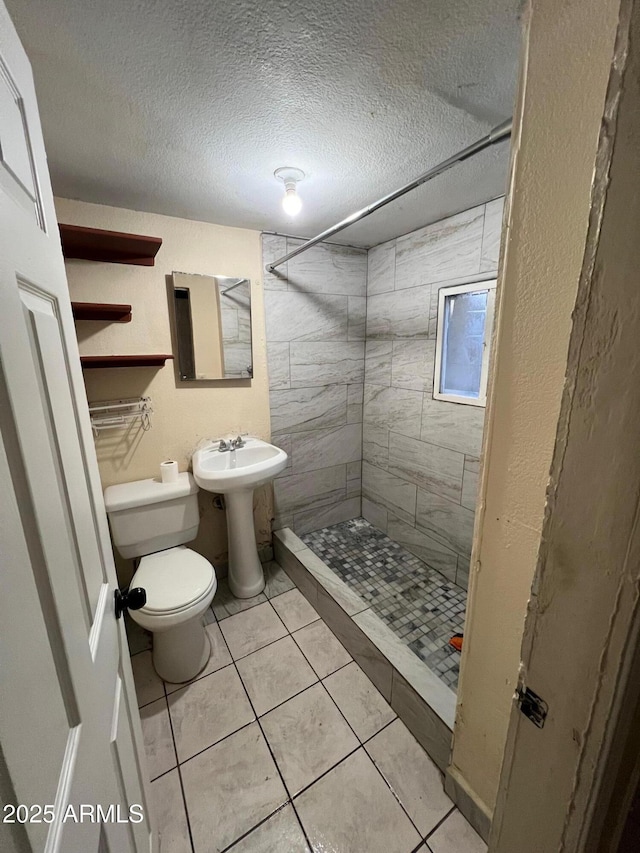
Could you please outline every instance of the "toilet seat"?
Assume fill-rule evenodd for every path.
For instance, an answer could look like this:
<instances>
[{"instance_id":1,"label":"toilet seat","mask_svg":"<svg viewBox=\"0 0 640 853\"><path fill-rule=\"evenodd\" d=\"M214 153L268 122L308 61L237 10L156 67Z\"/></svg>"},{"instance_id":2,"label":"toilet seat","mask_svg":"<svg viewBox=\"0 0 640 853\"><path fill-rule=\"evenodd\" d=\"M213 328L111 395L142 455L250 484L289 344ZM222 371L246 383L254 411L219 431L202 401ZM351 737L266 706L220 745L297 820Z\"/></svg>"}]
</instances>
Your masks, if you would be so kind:
<instances>
[{"instance_id":1,"label":"toilet seat","mask_svg":"<svg viewBox=\"0 0 640 853\"><path fill-rule=\"evenodd\" d=\"M209 597L216 584L215 572L211 563L199 554L182 545L142 557L129 587L143 587L147 594L147 602L137 613L151 617L176 615L192 608Z\"/></svg>"}]
</instances>

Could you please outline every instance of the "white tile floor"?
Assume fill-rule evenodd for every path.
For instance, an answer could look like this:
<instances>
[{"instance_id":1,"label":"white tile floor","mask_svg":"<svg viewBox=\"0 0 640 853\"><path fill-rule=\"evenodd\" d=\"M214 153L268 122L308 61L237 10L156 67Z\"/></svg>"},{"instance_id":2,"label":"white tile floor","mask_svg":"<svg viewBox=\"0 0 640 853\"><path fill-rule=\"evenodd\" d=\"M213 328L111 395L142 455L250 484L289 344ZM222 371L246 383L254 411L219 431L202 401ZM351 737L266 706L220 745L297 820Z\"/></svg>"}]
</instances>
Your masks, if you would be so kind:
<instances>
[{"instance_id":1,"label":"white tile floor","mask_svg":"<svg viewBox=\"0 0 640 853\"><path fill-rule=\"evenodd\" d=\"M207 618L213 653L205 671L187 686L163 683L153 670L150 652L139 635L132 660L163 853L304 853L418 853L484 853L487 847L445 795L439 771L348 653L276 564L268 565L266 592L246 603L233 600L223 582Z\"/></svg>"}]
</instances>

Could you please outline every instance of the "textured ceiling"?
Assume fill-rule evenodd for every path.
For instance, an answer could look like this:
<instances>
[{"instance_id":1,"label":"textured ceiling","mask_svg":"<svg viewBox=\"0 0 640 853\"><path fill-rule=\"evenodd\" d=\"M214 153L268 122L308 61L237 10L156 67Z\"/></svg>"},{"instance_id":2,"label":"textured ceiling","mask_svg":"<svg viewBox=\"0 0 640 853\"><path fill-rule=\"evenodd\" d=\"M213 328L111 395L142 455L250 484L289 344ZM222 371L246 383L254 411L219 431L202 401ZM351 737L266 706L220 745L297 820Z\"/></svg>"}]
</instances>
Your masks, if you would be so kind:
<instances>
[{"instance_id":1,"label":"textured ceiling","mask_svg":"<svg viewBox=\"0 0 640 853\"><path fill-rule=\"evenodd\" d=\"M481 136L511 114L517 73L519 0L226 0L8 0L8 7L33 65L54 190L59 196L231 225L311 236L405 182ZM509 144L501 144L342 233L341 240L370 246L504 192ZM308 176L298 188L305 207L294 221L279 206L283 188L273 177L273 170L287 164L303 169Z\"/></svg>"}]
</instances>

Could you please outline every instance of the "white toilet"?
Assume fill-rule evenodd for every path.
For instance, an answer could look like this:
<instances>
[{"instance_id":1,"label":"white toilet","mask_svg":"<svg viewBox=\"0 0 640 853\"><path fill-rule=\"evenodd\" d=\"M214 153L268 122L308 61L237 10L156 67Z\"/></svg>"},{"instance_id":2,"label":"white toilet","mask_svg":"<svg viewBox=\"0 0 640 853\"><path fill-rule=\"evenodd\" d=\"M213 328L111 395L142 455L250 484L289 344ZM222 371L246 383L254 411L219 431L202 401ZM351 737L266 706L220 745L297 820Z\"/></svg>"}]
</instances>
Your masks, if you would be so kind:
<instances>
[{"instance_id":1,"label":"white toilet","mask_svg":"<svg viewBox=\"0 0 640 853\"><path fill-rule=\"evenodd\" d=\"M104 493L113 541L119 552L125 558L140 558L130 588L141 587L146 591L147 601L141 609L129 611L131 618L153 634L153 660L156 671L164 680L179 683L193 679L206 665L210 655L210 643L203 624L202 616L213 600L217 585L214 567L203 557L183 545L196 537L199 524L199 515L197 499L198 488L190 473L180 473L177 483L163 483L153 478L111 486Z\"/></svg>"}]
</instances>

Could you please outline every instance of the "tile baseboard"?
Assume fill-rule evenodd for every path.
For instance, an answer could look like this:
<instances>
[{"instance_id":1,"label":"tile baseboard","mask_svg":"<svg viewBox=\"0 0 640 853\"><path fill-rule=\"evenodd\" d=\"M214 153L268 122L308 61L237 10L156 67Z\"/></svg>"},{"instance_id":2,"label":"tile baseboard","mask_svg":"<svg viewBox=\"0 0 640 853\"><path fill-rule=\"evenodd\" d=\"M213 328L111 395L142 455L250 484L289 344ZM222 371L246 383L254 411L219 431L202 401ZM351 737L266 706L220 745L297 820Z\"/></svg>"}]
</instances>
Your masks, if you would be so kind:
<instances>
[{"instance_id":1,"label":"tile baseboard","mask_svg":"<svg viewBox=\"0 0 640 853\"><path fill-rule=\"evenodd\" d=\"M463 815L484 841L488 844L492 821L492 815L487 807L472 791L455 766L451 765L446 769L444 786L445 791L455 804Z\"/></svg>"}]
</instances>

